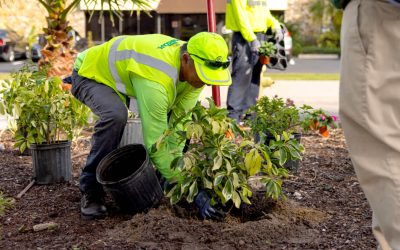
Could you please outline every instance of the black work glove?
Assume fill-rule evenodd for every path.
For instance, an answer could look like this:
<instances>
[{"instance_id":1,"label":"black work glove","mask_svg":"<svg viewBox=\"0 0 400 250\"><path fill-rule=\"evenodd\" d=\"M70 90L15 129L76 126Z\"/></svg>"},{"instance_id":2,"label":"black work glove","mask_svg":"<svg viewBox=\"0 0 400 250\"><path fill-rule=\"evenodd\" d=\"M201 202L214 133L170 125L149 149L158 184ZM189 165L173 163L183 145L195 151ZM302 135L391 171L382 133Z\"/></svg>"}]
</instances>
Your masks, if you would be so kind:
<instances>
[{"instance_id":1,"label":"black work glove","mask_svg":"<svg viewBox=\"0 0 400 250\"><path fill-rule=\"evenodd\" d=\"M202 219L206 219L221 220L225 217L224 213L214 208L210 205L210 199L207 194L204 190L200 190L196 196L195 198L195 202L196 206L199 208L199 215Z\"/></svg>"}]
</instances>

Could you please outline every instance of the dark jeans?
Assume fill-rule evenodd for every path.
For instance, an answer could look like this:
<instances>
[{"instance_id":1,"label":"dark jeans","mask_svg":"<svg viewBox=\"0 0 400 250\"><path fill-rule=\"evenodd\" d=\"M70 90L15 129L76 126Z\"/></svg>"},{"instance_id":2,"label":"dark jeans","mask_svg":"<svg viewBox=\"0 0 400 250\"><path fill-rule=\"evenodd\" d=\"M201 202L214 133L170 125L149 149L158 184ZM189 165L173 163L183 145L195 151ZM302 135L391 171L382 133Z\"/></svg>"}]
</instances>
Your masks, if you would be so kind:
<instances>
[{"instance_id":1,"label":"dark jeans","mask_svg":"<svg viewBox=\"0 0 400 250\"><path fill-rule=\"evenodd\" d=\"M127 121L127 108L116 92L111 88L105 85L84 77L79 76L74 69L72 76L72 86L71 93L79 100L90 108L99 118L94 127L94 133L92 137L92 147L80 177L80 189L82 192L101 195L105 195L103 189L100 183L97 182L96 177L96 170L99 163L106 155L118 147Z\"/></svg>"},{"instance_id":2,"label":"dark jeans","mask_svg":"<svg viewBox=\"0 0 400 250\"><path fill-rule=\"evenodd\" d=\"M246 111L250 107L256 104L259 93L260 76L263 65L259 62L257 54L251 52L249 44L242 36L240 32L234 32L232 39L232 85L229 85L227 99L227 108L229 112L229 116L239 122L241 117ZM261 33L257 33L257 38L260 42L265 39L265 35Z\"/></svg>"}]
</instances>

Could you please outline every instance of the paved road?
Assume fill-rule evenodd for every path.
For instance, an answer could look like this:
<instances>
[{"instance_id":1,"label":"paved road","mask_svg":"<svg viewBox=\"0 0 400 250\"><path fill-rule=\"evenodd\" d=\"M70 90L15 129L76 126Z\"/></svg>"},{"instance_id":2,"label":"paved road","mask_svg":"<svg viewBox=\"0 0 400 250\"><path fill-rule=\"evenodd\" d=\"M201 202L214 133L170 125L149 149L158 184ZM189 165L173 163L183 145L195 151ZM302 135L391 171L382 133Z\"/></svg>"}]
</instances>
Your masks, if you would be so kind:
<instances>
[{"instance_id":1,"label":"paved road","mask_svg":"<svg viewBox=\"0 0 400 250\"><path fill-rule=\"evenodd\" d=\"M295 65L288 65L287 71L272 70L268 70L269 72L274 73L283 73L281 74L288 73L339 73L339 59L324 59L318 58L314 59L310 59L294 58ZM9 63L0 61L0 72L10 72L18 70L26 60L22 60Z\"/></svg>"},{"instance_id":2,"label":"paved road","mask_svg":"<svg viewBox=\"0 0 400 250\"><path fill-rule=\"evenodd\" d=\"M339 73L339 68L340 60L337 58L331 58L321 59L323 58L315 59L310 59L294 58L295 65L291 65L289 64L287 69L285 71L273 70L268 70L268 72L275 73L283 73L281 74L288 73Z\"/></svg>"},{"instance_id":3,"label":"paved road","mask_svg":"<svg viewBox=\"0 0 400 250\"><path fill-rule=\"evenodd\" d=\"M26 60L16 60L18 61L10 62L12 63L8 62L0 61L0 73L8 73L16 71L24 64Z\"/></svg>"}]
</instances>

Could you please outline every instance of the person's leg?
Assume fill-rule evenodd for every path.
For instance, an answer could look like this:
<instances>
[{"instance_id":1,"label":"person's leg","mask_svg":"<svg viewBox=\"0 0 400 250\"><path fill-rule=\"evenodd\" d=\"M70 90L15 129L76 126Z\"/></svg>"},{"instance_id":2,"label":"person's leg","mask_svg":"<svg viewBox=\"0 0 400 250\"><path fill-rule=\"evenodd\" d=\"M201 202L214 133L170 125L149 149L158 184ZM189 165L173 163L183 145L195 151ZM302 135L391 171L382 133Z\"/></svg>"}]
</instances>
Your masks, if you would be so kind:
<instances>
[{"instance_id":1,"label":"person's leg","mask_svg":"<svg viewBox=\"0 0 400 250\"><path fill-rule=\"evenodd\" d=\"M259 96L260 86L260 84L262 69L264 65L259 62L258 57L252 71L250 88L247 97L244 107L244 110L246 110L252 106L255 105ZM266 36L264 33L257 33L257 39L262 43L263 41L267 41Z\"/></svg>"},{"instance_id":2,"label":"person's leg","mask_svg":"<svg viewBox=\"0 0 400 250\"><path fill-rule=\"evenodd\" d=\"M342 27L341 47L342 51L340 93L340 117L351 157L358 179L372 209L374 218L373 225L373 231L382 249L400 249L400 126L400 94L400 57L396 56L400 50L400 29L392 29L400 26L399 10L383 0L352 0L345 9Z\"/></svg>"},{"instance_id":3,"label":"person's leg","mask_svg":"<svg viewBox=\"0 0 400 250\"><path fill-rule=\"evenodd\" d=\"M92 137L92 147L80 177L80 189L83 194L87 194L94 197L95 199L104 197L104 192L101 184L96 181L96 169L100 161L110 152L117 148L123 133L127 119L127 108L114 90L107 86L86 78L80 76L74 71L72 76L73 82L71 93L79 100L90 108L99 118L94 127L95 132Z\"/></svg>"},{"instance_id":4,"label":"person's leg","mask_svg":"<svg viewBox=\"0 0 400 250\"><path fill-rule=\"evenodd\" d=\"M251 89L251 83L250 83L252 74L251 53L248 43L242 36L239 32L235 32L232 39L232 54L233 58L232 63L232 85L230 85L228 89L227 102L227 108L229 112L229 116L239 122L239 120L244 111L246 105L247 97Z\"/></svg>"}]
</instances>

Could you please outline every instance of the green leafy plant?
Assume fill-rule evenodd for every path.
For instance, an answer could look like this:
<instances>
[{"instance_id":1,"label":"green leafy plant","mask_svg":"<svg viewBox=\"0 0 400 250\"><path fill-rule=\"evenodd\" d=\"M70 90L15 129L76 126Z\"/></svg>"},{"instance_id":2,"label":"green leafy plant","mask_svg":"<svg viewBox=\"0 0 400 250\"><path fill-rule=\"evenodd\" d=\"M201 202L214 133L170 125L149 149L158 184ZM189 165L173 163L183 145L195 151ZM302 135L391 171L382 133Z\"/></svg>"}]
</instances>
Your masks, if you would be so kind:
<instances>
[{"instance_id":1,"label":"green leafy plant","mask_svg":"<svg viewBox=\"0 0 400 250\"><path fill-rule=\"evenodd\" d=\"M209 99L210 107L207 109L199 104L191 111L193 119L184 123L184 130L168 129L151 149L155 151L163 147L168 140L172 137L181 142L191 140L188 149L183 155L179 156L172 162L171 167L180 170L181 180L171 184L166 193L173 205L185 197L190 204L200 189L205 190L211 198L211 204L225 206L231 201L235 207L239 208L242 203L251 204L250 199L252 191L249 185L249 178L256 175L260 175L260 180L265 186L265 195L274 199L284 197L282 190L282 179L287 176L287 170L281 167L290 156L295 158L300 156L301 147L290 139L288 134L286 134L269 145L255 143L249 135L242 131L237 126L227 115L227 110L216 107L211 99Z\"/></svg>"},{"instance_id":2,"label":"green leafy plant","mask_svg":"<svg viewBox=\"0 0 400 250\"><path fill-rule=\"evenodd\" d=\"M259 48L259 52L258 50L259 55L262 55L268 57L273 54L275 54L276 50L276 49L275 45L271 42L265 41L261 41L261 46Z\"/></svg>"},{"instance_id":3,"label":"green leafy plant","mask_svg":"<svg viewBox=\"0 0 400 250\"><path fill-rule=\"evenodd\" d=\"M249 112L254 119L247 120L245 124L249 125L253 132L257 134L261 132L267 132L274 135L277 134L281 134L284 132L291 133L300 132L302 123L301 120L301 113L313 109L309 106L305 105L299 108L295 106L292 100L288 99L285 102L284 99L277 96L271 98L264 96L258 100L256 104L250 108L248 112Z\"/></svg>"},{"instance_id":4,"label":"green leafy plant","mask_svg":"<svg viewBox=\"0 0 400 250\"><path fill-rule=\"evenodd\" d=\"M335 120L336 122L336 117L328 115L327 113L321 109L315 109L308 105L302 105L301 107L297 107L291 99L284 100L284 99L277 96L270 98L266 96L260 98L254 106L250 107L248 112L254 118L246 121L246 125L250 127L252 131L255 135L267 134L278 135L282 134L286 132L290 134L296 133L300 133L303 131L309 131L310 129L317 130L324 126L328 129L336 127ZM320 130L321 135L325 136L327 133L323 134ZM314 125L314 121L319 123Z\"/></svg>"},{"instance_id":5,"label":"green leafy plant","mask_svg":"<svg viewBox=\"0 0 400 250\"><path fill-rule=\"evenodd\" d=\"M0 192L0 216L3 215L6 209L12 207L12 206L14 203L14 199L10 198L8 198L4 197L4 196L2 192Z\"/></svg>"},{"instance_id":6,"label":"green leafy plant","mask_svg":"<svg viewBox=\"0 0 400 250\"><path fill-rule=\"evenodd\" d=\"M18 72L14 73L11 80L7 80L1 83L0 92L0 114L6 114L10 121L12 134L16 141L15 146L22 152L32 144L53 143L62 140L71 140L80 130L83 126L87 125L90 110L73 97L69 91L62 89L61 84L61 79L57 77L53 77L47 78L46 68L42 67L38 72L33 64L27 64L21 68Z\"/></svg>"}]
</instances>

